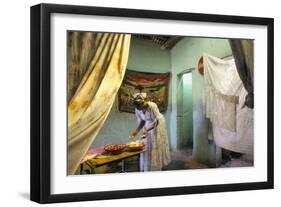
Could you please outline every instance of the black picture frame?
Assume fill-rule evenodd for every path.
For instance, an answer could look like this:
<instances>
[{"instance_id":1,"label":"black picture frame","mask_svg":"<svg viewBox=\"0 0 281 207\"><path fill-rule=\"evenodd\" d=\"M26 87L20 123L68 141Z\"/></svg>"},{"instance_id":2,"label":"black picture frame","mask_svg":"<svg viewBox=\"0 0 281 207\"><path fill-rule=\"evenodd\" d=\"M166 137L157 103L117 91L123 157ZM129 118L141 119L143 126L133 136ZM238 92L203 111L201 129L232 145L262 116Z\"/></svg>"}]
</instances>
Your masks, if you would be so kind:
<instances>
[{"instance_id":1,"label":"black picture frame","mask_svg":"<svg viewBox=\"0 0 281 207\"><path fill-rule=\"evenodd\" d=\"M31 7L31 34L30 38L31 42L31 90L31 145L30 158L31 162L30 177L30 200L40 203L46 203L113 199L155 196L203 193L263 189L271 189L274 185L274 149L273 145L274 121L274 78L273 63L274 51L273 47L274 41L274 19L268 18L220 15L192 13L127 9L65 5L47 4L40 4ZM51 26L50 17L52 13L59 13L123 17L143 18L169 20L191 21L196 22L219 23L225 23L249 25L263 25L267 27L267 74L268 78L267 91L267 115L267 181L261 182L209 185L145 189L82 193L66 194L50 194L50 172L51 168L50 153L51 145L50 141L51 119L51 85L50 54L51 50L50 39Z\"/></svg>"}]
</instances>

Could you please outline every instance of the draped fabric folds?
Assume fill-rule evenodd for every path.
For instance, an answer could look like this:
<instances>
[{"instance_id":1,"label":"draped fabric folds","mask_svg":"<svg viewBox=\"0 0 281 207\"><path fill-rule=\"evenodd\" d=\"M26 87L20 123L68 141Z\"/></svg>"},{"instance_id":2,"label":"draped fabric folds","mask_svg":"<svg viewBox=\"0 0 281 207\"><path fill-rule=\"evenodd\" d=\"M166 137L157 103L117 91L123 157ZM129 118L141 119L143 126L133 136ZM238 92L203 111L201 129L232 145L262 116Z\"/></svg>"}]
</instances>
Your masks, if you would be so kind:
<instances>
[{"instance_id":1,"label":"draped fabric folds","mask_svg":"<svg viewBox=\"0 0 281 207\"><path fill-rule=\"evenodd\" d=\"M208 138L214 138L216 145L225 149L245 154L247 158L251 161L253 160L253 109L247 107L243 107L245 98L248 94L238 74L234 60L224 60L205 54L203 55L204 61L204 91L205 95L206 117L210 119L209 131Z\"/></svg>"},{"instance_id":2,"label":"draped fabric folds","mask_svg":"<svg viewBox=\"0 0 281 207\"><path fill-rule=\"evenodd\" d=\"M212 123L217 126L231 131L236 131L236 106L239 100L239 95L242 85L242 83L236 70L235 63L233 59L228 61L217 58L207 54L203 54L204 72L204 77L205 109L206 117L209 118Z\"/></svg>"},{"instance_id":3,"label":"draped fabric folds","mask_svg":"<svg viewBox=\"0 0 281 207\"><path fill-rule=\"evenodd\" d=\"M247 94L248 94L244 87L242 87L239 93L239 104L237 105L237 109L236 118L237 122L236 131L232 131L219 127L215 125L212 125L212 129L213 135L216 145L228 150L236 152L243 153L245 158L249 160L249 161L253 161L254 149L254 116L253 109L246 107L242 107L244 104L243 99L244 101Z\"/></svg>"},{"instance_id":4,"label":"draped fabric folds","mask_svg":"<svg viewBox=\"0 0 281 207\"><path fill-rule=\"evenodd\" d=\"M253 78L254 78L253 74L254 62L253 56L254 54L253 47L254 45L253 40L246 40L230 39L229 41L235 61L235 62L239 76L242 81L244 86L248 93L248 94L245 99L245 105L250 108L254 108L254 82Z\"/></svg>"},{"instance_id":5,"label":"draped fabric folds","mask_svg":"<svg viewBox=\"0 0 281 207\"><path fill-rule=\"evenodd\" d=\"M68 152L68 165L67 174L70 175L74 174L80 163L80 162L102 127L110 111L125 74L129 51L130 41L130 35L122 34L99 33L87 32L69 32L68 63Z\"/></svg>"}]
</instances>

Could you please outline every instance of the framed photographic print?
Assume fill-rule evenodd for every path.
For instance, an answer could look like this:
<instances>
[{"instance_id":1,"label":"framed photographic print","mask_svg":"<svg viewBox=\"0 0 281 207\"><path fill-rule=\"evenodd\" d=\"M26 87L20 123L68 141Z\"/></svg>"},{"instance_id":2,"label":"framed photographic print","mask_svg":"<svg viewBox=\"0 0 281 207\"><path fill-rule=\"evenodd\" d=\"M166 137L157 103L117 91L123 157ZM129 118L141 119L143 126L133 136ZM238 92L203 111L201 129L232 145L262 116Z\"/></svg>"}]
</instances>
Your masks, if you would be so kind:
<instances>
[{"instance_id":1,"label":"framed photographic print","mask_svg":"<svg viewBox=\"0 0 281 207\"><path fill-rule=\"evenodd\" d=\"M269 18L187 13L158 11L47 4L31 6L31 200L42 203L64 202L156 196L262 189L273 188L273 51L273 19Z\"/></svg>"}]
</instances>

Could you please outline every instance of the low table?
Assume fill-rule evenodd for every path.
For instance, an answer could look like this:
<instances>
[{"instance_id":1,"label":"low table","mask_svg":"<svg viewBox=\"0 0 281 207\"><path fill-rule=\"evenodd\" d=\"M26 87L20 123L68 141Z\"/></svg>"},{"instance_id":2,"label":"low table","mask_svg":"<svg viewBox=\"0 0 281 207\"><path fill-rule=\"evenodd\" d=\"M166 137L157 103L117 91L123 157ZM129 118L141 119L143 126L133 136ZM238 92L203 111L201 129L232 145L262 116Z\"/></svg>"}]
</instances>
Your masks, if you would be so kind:
<instances>
[{"instance_id":1,"label":"low table","mask_svg":"<svg viewBox=\"0 0 281 207\"><path fill-rule=\"evenodd\" d=\"M114 154L111 155L107 154L106 157L100 157L99 159L99 156L86 160L80 164L80 175L83 171L84 167L84 165L87 165L91 170L91 172L89 173L95 174L95 168L108 164L112 163L121 162L121 166L122 166L121 172L126 172L126 159L136 156L137 157L138 173L140 170L140 155L145 151L141 150L139 151L125 151L119 154L113 155Z\"/></svg>"}]
</instances>

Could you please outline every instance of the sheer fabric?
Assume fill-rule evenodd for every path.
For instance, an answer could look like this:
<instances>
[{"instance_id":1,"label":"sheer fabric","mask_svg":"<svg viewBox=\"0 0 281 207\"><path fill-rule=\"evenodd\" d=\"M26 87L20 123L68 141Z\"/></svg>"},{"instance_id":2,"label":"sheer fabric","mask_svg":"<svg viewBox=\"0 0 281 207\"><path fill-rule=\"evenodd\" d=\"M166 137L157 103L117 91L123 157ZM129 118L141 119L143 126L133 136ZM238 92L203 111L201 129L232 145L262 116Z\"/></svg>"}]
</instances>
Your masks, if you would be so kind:
<instances>
[{"instance_id":1,"label":"sheer fabric","mask_svg":"<svg viewBox=\"0 0 281 207\"><path fill-rule=\"evenodd\" d=\"M234 59L226 61L206 54L204 54L204 85L205 109L206 117L209 118L212 123L213 124L219 127L227 129L231 131L236 131L236 106L239 100L239 93L242 87L242 83L239 77L236 69Z\"/></svg>"}]
</instances>

